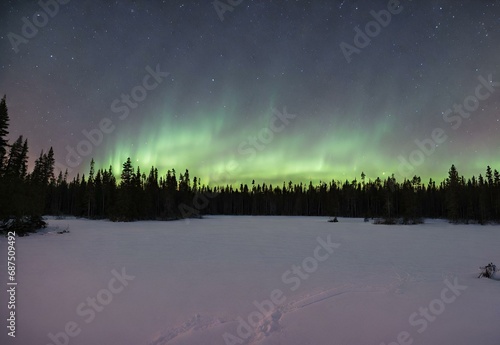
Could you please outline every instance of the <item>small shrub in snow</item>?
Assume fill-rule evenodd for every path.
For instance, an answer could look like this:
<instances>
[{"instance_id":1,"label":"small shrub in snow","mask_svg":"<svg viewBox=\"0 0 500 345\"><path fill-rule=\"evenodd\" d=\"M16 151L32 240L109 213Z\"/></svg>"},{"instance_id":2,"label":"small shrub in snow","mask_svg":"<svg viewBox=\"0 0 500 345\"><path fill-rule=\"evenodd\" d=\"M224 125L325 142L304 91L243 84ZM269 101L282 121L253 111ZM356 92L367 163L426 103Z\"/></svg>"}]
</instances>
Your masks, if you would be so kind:
<instances>
[{"instance_id":1,"label":"small shrub in snow","mask_svg":"<svg viewBox=\"0 0 500 345\"><path fill-rule=\"evenodd\" d=\"M48 225L41 216L22 216L24 217L9 218L5 220L0 223L0 232L6 234L9 232L15 232L20 237L29 235L29 233L35 233L39 229L44 228Z\"/></svg>"},{"instance_id":2,"label":"small shrub in snow","mask_svg":"<svg viewBox=\"0 0 500 345\"><path fill-rule=\"evenodd\" d=\"M390 217L392 218L379 218L374 220L373 224L381 225L412 225L423 224L424 220L421 218L394 218Z\"/></svg>"}]
</instances>

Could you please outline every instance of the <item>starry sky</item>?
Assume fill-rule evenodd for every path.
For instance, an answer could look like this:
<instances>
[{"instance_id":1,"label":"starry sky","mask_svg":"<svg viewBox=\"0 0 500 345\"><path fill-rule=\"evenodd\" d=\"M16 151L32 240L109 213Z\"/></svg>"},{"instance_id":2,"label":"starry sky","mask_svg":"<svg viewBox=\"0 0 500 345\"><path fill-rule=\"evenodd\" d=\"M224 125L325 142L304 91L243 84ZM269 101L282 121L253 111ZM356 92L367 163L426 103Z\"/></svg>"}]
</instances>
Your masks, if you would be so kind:
<instances>
[{"instance_id":1,"label":"starry sky","mask_svg":"<svg viewBox=\"0 0 500 345\"><path fill-rule=\"evenodd\" d=\"M128 157L146 173L154 164L162 175L169 169L186 170L210 184L265 182L270 183L343 180L359 178L362 171L371 179L393 175L400 179L417 175L425 180L444 178L453 163L464 176L484 174L486 164L500 170L500 36L500 5L498 1L460 0L410 1L351 1L347 0L283 1L222 0L218 1L92 1L44 0L39 2L3 0L0 15L0 94L6 94L11 121L10 140L22 134L29 139L31 166L41 151L53 146L58 169L68 169L70 176L88 172L90 159L94 158L98 168L113 165L116 174Z\"/></svg>"}]
</instances>

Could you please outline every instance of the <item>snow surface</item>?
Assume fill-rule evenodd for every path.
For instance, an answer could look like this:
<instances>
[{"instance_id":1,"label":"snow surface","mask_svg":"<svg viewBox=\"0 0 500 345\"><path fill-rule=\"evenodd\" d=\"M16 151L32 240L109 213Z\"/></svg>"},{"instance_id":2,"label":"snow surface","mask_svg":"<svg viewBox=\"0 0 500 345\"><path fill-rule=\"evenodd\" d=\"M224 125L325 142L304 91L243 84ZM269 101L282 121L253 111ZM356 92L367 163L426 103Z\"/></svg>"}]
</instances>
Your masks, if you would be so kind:
<instances>
[{"instance_id":1,"label":"snow surface","mask_svg":"<svg viewBox=\"0 0 500 345\"><path fill-rule=\"evenodd\" d=\"M6 239L0 238L0 275L3 287L0 296L0 316L3 321L0 336L0 344L58 344L47 335L60 333L59 344L181 345L186 344L284 344L288 345L411 344L500 345L500 280L478 279L479 267L491 262L500 265L500 229L494 226L452 225L444 221L430 220L419 226L389 226L366 223L359 219L339 219L339 223L328 223L325 217L242 217L210 217L191 221L117 223L76 219L50 220L50 227L44 233L17 239L17 326L15 339L7 336ZM87 298L108 298L110 280L123 269L130 276L134 276L120 292L112 294L112 300L90 320ZM272 298L283 302L263 317L255 304ZM77 336L64 338L65 325L73 320L80 331ZM311 273L304 280L291 271L293 265L302 266L303 262ZM330 253L319 245L318 238L326 242L330 235L331 242L341 244ZM239 321L255 316L255 326L241 326ZM63 229L69 226L70 233L57 234L55 227ZM428 308L428 320L420 314L421 308ZM449 289L449 284L460 286L456 294ZM120 285L115 279L112 287L117 290ZM313 259L316 253L323 261Z\"/></svg>"}]
</instances>

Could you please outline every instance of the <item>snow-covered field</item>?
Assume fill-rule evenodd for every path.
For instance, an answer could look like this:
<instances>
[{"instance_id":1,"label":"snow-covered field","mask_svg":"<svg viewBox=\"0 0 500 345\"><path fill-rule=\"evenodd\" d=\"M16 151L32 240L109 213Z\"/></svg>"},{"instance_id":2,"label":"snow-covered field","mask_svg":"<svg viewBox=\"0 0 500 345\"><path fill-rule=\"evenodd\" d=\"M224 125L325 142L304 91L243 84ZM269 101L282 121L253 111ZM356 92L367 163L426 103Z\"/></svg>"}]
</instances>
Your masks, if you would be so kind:
<instances>
[{"instance_id":1,"label":"snow-covered field","mask_svg":"<svg viewBox=\"0 0 500 345\"><path fill-rule=\"evenodd\" d=\"M500 228L495 226L451 225L443 221L428 220L426 224L418 226L394 226L374 225L358 219L340 219L340 223L328 223L325 218L302 217L210 217L192 221L118 223L74 219L50 220L50 227L44 233L17 239L16 339L7 336L7 239L0 238L1 277L0 314L2 321L0 344L46 345L69 344L93 345L106 344L134 345L213 344L355 345L438 344L469 345L500 345L500 280L478 279L479 267L491 262L500 265ZM55 225L63 229L68 225L70 233L55 234Z\"/></svg>"}]
</instances>

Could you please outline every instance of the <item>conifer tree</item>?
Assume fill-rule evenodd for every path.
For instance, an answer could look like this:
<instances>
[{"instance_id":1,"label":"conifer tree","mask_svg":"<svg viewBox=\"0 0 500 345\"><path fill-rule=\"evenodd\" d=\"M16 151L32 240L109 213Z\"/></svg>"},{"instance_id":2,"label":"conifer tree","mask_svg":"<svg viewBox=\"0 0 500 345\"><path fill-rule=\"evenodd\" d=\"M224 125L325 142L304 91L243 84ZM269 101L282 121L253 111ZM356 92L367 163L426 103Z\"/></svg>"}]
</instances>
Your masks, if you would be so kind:
<instances>
[{"instance_id":1,"label":"conifer tree","mask_svg":"<svg viewBox=\"0 0 500 345\"><path fill-rule=\"evenodd\" d=\"M7 135L10 133L8 132L9 120L8 109L6 103L6 95L0 100L0 176L2 176L4 169L7 151L9 145L8 144Z\"/></svg>"},{"instance_id":2,"label":"conifer tree","mask_svg":"<svg viewBox=\"0 0 500 345\"><path fill-rule=\"evenodd\" d=\"M124 163L122 167L121 178L121 185L124 186L131 186L132 184L133 177L134 173L130 157L128 157L126 162Z\"/></svg>"},{"instance_id":3,"label":"conifer tree","mask_svg":"<svg viewBox=\"0 0 500 345\"><path fill-rule=\"evenodd\" d=\"M23 180L26 175L27 169L27 157L28 145L26 139L23 143L23 138L22 135L11 145L10 152L5 169L5 177L9 179L16 178Z\"/></svg>"},{"instance_id":4,"label":"conifer tree","mask_svg":"<svg viewBox=\"0 0 500 345\"><path fill-rule=\"evenodd\" d=\"M460 179L457 170L453 164L449 171L449 175L446 184L447 189L446 194L446 205L448 214L448 218L453 222L458 222L460 214L459 211L459 183Z\"/></svg>"}]
</instances>

